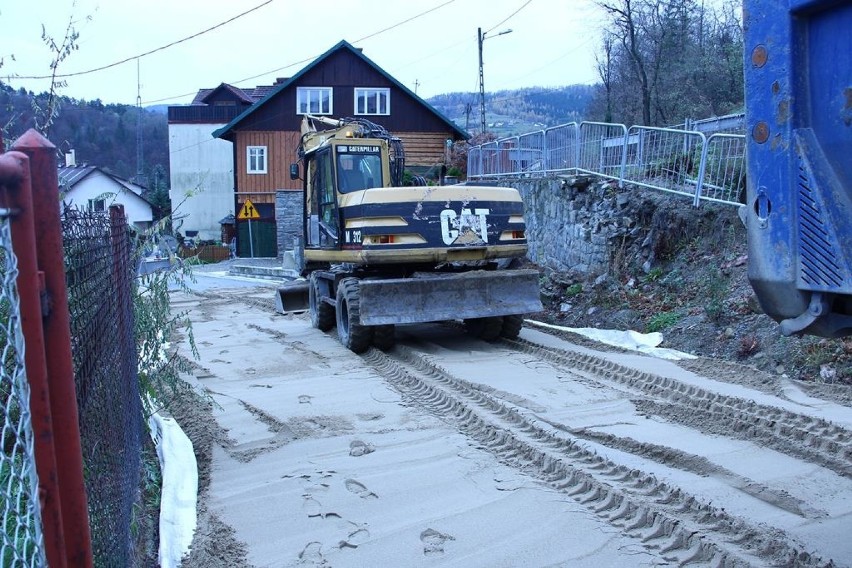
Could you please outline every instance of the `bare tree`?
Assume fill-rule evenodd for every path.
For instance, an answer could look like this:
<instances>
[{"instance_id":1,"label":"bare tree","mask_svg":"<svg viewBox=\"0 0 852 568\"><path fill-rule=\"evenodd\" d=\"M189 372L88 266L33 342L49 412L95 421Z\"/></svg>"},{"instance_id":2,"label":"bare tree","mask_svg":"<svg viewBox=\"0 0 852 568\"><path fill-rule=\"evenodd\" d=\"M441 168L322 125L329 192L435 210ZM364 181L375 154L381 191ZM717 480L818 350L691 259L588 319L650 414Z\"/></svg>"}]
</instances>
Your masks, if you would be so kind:
<instances>
[{"instance_id":1,"label":"bare tree","mask_svg":"<svg viewBox=\"0 0 852 568\"><path fill-rule=\"evenodd\" d=\"M646 125L670 125L689 117L726 113L742 104L742 35L733 0L727 0L720 9L709 8L700 0L598 0L598 5L611 16L611 25L605 33L597 59L597 70L602 82L599 94L590 109L609 123L613 120Z\"/></svg>"},{"instance_id":2,"label":"bare tree","mask_svg":"<svg viewBox=\"0 0 852 568\"><path fill-rule=\"evenodd\" d=\"M79 48L78 44L79 32L75 29L78 22L74 17L73 10L76 6L76 0L72 5L72 14L69 18L63 39L58 42L48 32L43 24L41 40L50 50L52 59L50 65L51 72L49 88L44 102L35 97L32 102L36 129L40 131L46 138L49 134L49 130L60 110L59 91L67 85L67 81L58 79L58 71L61 64L68 56ZM90 16L85 20L91 20Z\"/></svg>"},{"instance_id":3,"label":"bare tree","mask_svg":"<svg viewBox=\"0 0 852 568\"><path fill-rule=\"evenodd\" d=\"M641 95L642 107L642 124L651 124L651 91L647 73L648 59L646 51L642 45L642 35L639 22L644 18L641 9L643 4L642 0L613 0L609 2L603 1L598 4L611 15L616 28L616 33L622 46L637 80Z\"/></svg>"},{"instance_id":4,"label":"bare tree","mask_svg":"<svg viewBox=\"0 0 852 568\"><path fill-rule=\"evenodd\" d=\"M601 80L604 89L606 110L603 118L604 122L613 122L613 116L612 110L613 100L614 58L614 44L615 40L611 33L605 33L600 52L595 55L596 65L596 69Z\"/></svg>"}]
</instances>

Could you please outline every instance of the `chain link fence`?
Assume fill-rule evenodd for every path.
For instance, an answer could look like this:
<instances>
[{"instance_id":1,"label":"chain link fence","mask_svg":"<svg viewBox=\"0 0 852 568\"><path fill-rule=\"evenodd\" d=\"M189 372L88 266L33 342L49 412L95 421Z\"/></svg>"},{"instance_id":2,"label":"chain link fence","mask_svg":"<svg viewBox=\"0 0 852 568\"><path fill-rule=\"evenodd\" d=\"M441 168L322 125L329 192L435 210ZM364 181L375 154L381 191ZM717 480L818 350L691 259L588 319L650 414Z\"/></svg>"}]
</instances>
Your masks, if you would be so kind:
<instances>
[{"instance_id":1,"label":"chain link fence","mask_svg":"<svg viewBox=\"0 0 852 568\"><path fill-rule=\"evenodd\" d=\"M20 566L40 567L45 565L33 437L29 403L30 391L25 372L24 357L24 339L21 327L20 311L16 281L18 275L17 260L12 248L8 208L0 211L0 348L2 352L2 366L0 370L0 421L2 425L2 452L0 456L0 507L2 511L2 543L0 547L0 563L3 567Z\"/></svg>"},{"instance_id":2,"label":"chain link fence","mask_svg":"<svg viewBox=\"0 0 852 568\"><path fill-rule=\"evenodd\" d=\"M137 501L141 470L141 449L144 424L137 375L137 354L134 336L133 301L133 251L124 215L85 212L67 208L62 214L64 256L71 324L72 352L80 425L80 430L92 541L92 550L96 566L129 566L134 553L131 531L134 505Z\"/></svg>"}]
</instances>

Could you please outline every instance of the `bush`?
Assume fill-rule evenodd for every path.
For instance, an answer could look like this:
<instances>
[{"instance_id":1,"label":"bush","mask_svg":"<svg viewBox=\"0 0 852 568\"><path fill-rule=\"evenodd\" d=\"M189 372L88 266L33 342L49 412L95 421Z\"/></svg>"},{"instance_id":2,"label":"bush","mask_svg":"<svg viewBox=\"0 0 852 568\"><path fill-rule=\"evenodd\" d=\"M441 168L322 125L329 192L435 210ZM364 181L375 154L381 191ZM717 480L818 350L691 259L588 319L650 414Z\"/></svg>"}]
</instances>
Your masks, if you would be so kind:
<instances>
[{"instance_id":1,"label":"bush","mask_svg":"<svg viewBox=\"0 0 852 568\"><path fill-rule=\"evenodd\" d=\"M680 320L680 316L677 312L673 312L663 312L655 315L650 318L646 326L646 331L649 333L657 332L671 327Z\"/></svg>"}]
</instances>

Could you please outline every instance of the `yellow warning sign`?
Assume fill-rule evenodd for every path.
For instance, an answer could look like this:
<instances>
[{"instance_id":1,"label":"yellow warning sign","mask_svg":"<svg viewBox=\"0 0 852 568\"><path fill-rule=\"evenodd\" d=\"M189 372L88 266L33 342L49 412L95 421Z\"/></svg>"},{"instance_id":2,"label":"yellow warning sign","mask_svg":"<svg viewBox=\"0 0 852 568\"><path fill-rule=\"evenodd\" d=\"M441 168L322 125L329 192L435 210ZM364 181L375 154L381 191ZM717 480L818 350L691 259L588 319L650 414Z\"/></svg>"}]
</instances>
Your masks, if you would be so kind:
<instances>
[{"instance_id":1,"label":"yellow warning sign","mask_svg":"<svg viewBox=\"0 0 852 568\"><path fill-rule=\"evenodd\" d=\"M243 220L257 219L261 217L260 216L252 202L250 200L246 199L238 214L238 219Z\"/></svg>"}]
</instances>

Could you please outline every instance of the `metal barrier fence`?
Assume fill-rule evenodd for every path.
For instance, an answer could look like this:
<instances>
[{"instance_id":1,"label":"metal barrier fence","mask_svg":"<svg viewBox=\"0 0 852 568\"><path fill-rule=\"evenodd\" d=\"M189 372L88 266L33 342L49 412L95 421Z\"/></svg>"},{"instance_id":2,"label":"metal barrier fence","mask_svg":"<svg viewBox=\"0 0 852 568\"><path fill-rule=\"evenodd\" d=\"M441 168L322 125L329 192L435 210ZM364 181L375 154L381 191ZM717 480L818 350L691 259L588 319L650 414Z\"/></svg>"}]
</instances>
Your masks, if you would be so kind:
<instances>
[{"instance_id":1,"label":"metal barrier fence","mask_svg":"<svg viewBox=\"0 0 852 568\"><path fill-rule=\"evenodd\" d=\"M0 566L43 566L45 561L38 495L38 482L30 407L30 390L25 371L23 334L17 284L18 270L17 259L13 250L10 223L11 209L3 208L0 212L0 348L4 357L0 369L0 417L3 447L0 456L0 506L2 510L2 541L0 545Z\"/></svg>"},{"instance_id":2,"label":"metal barrier fence","mask_svg":"<svg viewBox=\"0 0 852 568\"><path fill-rule=\"evenodd\" d=\"M577 158L579 150L577 124L574 122L563 125L549 128L544 131L544 171L550 173L564 171L578 163Z\"/></svg>"},{"instance_id":3,"label":"metal barrier fence","mask_svg":"<svg viewBox=\"0 0 852 568\"><path fill-rule=\"evenodd\" d=\"M67 208L62 214L64 256L73 342L72 351L78 403L81 443L85 466L85 482L95 564L99 566L131 566L133 507L137 500L141 473L141 451L144 422L139 391L132 299L133 268L132 248L126 219L121 206L112 206L109 216Z\"/></svg>"},{"instance_id":4,"label":"metal barrier fence","mask_svg":"<svg viewBox=\"0 0 852 568\"><path fill-rule=\"evenodd\" d=\"M739 205L744 195L745 138L742 134L718 133L707 136L704 131L637 126L628 127L623 124L592 122L566 124L473 147L468 150L468 179L483 179L507 177L533 177L563 173L585 173L619 181L620 186L627 183L692 197L696 206L703 200ZM720 125L733 129L742 120L740 115L691 122L707 130Z\"/></svg>"},{"instance_id":5,"label":"metal barrier fence","mask_svg":"<svg viewBox=\"0 0 852 568\"><path fill-rule=\"evenodd\" d=\"M635 185L694 197L701 182L699 175L703 150L707 142L703 133L672 129L632 126L627 133L627 158L623 172L623 179Z\"/></svg>"}]
</instances>

